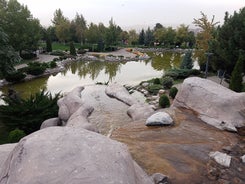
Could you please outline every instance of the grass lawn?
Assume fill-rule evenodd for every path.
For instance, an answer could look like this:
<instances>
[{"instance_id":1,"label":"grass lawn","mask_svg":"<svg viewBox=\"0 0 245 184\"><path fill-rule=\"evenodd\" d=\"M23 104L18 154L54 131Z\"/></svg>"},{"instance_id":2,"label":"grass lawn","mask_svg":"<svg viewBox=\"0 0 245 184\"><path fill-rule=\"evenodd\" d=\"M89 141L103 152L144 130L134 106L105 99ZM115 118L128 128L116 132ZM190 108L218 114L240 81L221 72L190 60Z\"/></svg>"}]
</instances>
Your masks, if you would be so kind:
<instances>
[{"instance_id":1,"label":"grass lawn","mask_svg":"<svg viewBox=\"0 0 245 184\"><path fill-rule=\"evenodd\" d=\"M60 50L65 51L65 50L69 51L70 47L69 43L66 44L62 43L55 42L53 43L52 44L52 50ZM75 48L78 48L82 45L80 43L74 43Z\"/></svg>"}]
</instances>

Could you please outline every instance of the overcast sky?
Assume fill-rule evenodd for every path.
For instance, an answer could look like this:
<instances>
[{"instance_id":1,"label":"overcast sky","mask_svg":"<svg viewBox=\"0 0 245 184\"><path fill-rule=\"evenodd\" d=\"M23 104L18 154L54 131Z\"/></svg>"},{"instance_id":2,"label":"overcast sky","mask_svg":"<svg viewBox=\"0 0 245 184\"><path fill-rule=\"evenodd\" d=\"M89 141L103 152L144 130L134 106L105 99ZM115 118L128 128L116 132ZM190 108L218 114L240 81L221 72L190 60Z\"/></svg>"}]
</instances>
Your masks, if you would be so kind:
<instances>
[{"instance_id":1,"label":"overcast sky","mask_svg":"<svg viewBox=\"0 0 245 184\"><path fill-rule=\"evenodd\" d=\"M151 26L151 27L157 23L160 23L165 26L176 26L183 23L183 24L192 26L193 18L201 18L200 11L204 12L211 19L213 14L215 17L215 21L219 21L222 23L226 10L231 14L235 11L239 11L239 9L245 6L245 0L17 0L22 4L26 4L34 17L39 19L41 24L45 26L51 25L51 20L53 17L54 11L59 8L63 11L65 17L69 18L70 20L74 18L76 13L82 14L88 23L92 22L97 23L101 22L107 25L112 16L115 22L115 23L125 29L132 28L130 27L136 28L140 26Z\"/></svg>"}]
</instances>

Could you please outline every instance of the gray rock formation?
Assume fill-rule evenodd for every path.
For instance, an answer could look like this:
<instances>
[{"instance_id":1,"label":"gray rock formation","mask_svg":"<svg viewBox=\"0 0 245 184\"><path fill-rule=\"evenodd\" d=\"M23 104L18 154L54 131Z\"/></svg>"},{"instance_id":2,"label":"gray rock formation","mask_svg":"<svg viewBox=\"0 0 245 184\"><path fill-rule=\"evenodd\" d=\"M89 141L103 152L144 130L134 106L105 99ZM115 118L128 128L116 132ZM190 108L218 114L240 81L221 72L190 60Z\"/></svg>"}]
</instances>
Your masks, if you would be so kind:
<instances>
[{"instance_id":1,"label":"gray rock formation","mask_svg":"<svg viewBox=\"0 0 245 184\"><path fill-rule=\"evenodd\" d=\"M154 111L153 107L147 104L138 103L136 104L135 104L129 107L128 111L127 109L127 113L134 121L136 120L145 119L149 117Z\"/></svg>"},{"instance_id":2,"label":"gray rock formation","mask_svg":"<svg viewBox=\"0 0 245 184\"><path fill-rule=\"evenodd\" d=\"M72 114L70 118L68 120L66 125L67 127L82 128L92 131L97 132L99 132L96 126L90 123L89 124L88 117L93 111L95 109L91 106L84 104L76 111L76 112Z\"/></svg>"},{"instance_id":3,"label":"gray rock formation","mask_svg":"<svg viewBox=\"0 0 245 184\"><path fill-rule=\"evenodd\" d=\"M41 125L40 129L41 129L53 126L59 126L61 123L59 118L50 118L52 119L48 119L44 121Z\"/></svg>"},{"instance_id":4,"label":"gray rock formation","mask_svg":"<svg viewBox=\"0 0 245 184\"><path fill-rule=\"evenodd\" d=\"M114 83L110 85L106 88L105 93L110 97L116 98L117 99L121 101L130 106L134 104L138 103L138 101L130 95L128 91L127 92L126 88L121 85L117 84L118 83Z\"/></svg>"},{"instance_id":5,"label":"gray rock formation","mask_svg":"<svg viewBox=\"0 0 245 184\"><path fill-rule=\"evenodd\" d=\"M226 153L222 153L222 152L217 151L215 152L210 152L209 156L215 160L215 161L221 165L226 167L230 167L231 160L231 156L227 155Z\"/></svg>"},{"instance_id":6,"label":"gray rock formation","mask_svg":"<svg viewBox=\"0 0 245 184\"><path fill-rule=\"evenodd\" d=\"M245 155L241 156L241 159L244 164L245 162Z\"/></svg>"},{"instance_id":7,"label":"gray rock formation","mask_svg":"<svg viewBox=\"0 0 245 184\"><path fill-rule=\"evenodd\" d=\"M151 176L155 184L168 184L168 177L167 176L160 173L155 173Z\"/></svg>"},{"instance_id":8,"label":"gray rock formation","mask_svg":"<svg viewBox=\"0 0 245 184\"><path fill-rule=\"evenodd\" d=\"M88 183L95 184L95 183L106 184L110 183L113 184L153 184L152 180L132 159L125 145L123 144L96 133L82 129L78 129L67 127L49 127L36 132L22 139L10 154L3 166L0 175L0 184L5 184L9 183L20 184L46 183L59 184L65 183L74 184Z\"/></svg>"},{"instance_id":9,"label":"gray rock formation","mask_svg":"<svg viewBox=\"0 0 245 184\"><path fill-rule=\"evenodd\" d=\"M160 126L169 125L173 125L174 121L173 120L169 114L165 112L158 112L154 114L147 119L145 125L148 126Z\"/></svg>"},{"instance_id":10,"label":"gray rock formation","mask_svg":"<svg viewBox=\"0 0 245 184\"><path fill-rule=\"evenodd\" d=\"M182 107L194 110L198 113L200 118L207 123L218 128L223 130L236 131L236 127L241 127L245 126L245 93L237 93L230 90L218 84L206 79L202 79L197 77L192 77L184 80L184 82L181 89L178 93L173 103L173 106L178 107Z\"/></svg>"},{"instance_id":11,"label":"gray rock formation","mask_svg":"<svg viewBox=\"0 0 245 184\"><path fill-rule=\"evenodd\" d=\"M81 92L84 88L85 87L78 87L74 89L65 96L63 98L59 99L57 103L59 107L59 110L58 115L60 119L64 122L66 122L74 112L76 112L78 108L82 105Z\"/></svg>"},{"instance_id":12,"label":"gray rock formation","mask_svg":"<svg viewBox=\"0 0 245 184\"><path fill-rule=\"evenodd\" d=\"M17 144L2 144L4 145L0 145L0 172L1 174L1 170L3 167L4 163L8 157L8 156L10 153L14 148Z\"/></svg>"}]
</instances>

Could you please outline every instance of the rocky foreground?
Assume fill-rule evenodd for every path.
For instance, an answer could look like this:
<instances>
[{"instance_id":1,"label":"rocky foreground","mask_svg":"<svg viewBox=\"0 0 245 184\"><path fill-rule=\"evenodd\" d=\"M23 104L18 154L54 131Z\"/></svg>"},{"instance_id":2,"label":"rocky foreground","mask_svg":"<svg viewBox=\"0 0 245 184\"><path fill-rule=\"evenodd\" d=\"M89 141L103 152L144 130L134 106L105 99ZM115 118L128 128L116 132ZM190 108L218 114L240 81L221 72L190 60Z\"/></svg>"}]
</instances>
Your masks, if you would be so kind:
<instances>
[{"instance_id":1,"label":"rocky foreground","mask_svg":"<svg viewBox=\"0 0 245 184\"><path fill-rule=\"evenodd\" d=\"M157 183L189 184L194 183L244 183L245 179L244 173L245 169L245 138L241 131L245 127L244 108L245 110L244 93L238 94L209 81L198 78L190 78L185 80L170 109L160 109L155 112L153 106L140 102L130 95L124 87L114 84L107 87L100 86L88 92L85 87L78 87L59 100L59 116L45 121L42 125L41 130L23 138L18 144L0 145L0 184L14 183L18 184L49 183L67 183L71 184L82 183L99 183L103 184L114 183L132 184Z\"/></svg>"}]
</instances>

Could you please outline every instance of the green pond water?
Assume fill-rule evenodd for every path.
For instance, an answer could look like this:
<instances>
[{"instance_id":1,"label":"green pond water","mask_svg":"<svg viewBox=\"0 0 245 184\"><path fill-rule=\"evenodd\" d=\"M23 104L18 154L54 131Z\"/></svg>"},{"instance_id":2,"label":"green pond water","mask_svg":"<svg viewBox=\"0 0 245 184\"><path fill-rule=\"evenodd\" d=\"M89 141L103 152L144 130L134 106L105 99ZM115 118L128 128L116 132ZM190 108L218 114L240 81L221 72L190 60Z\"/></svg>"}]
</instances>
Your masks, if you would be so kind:
<instances>
[{"instance_id":1,"label":"green pond water","mask_svg":"<svg viewBox=\"0 0 245 184\"><path fill-rule=\"evenodd\" d=\"M137 85L142 81L150 79L156 77L161 77L166 70L179 66L182 55L178 53L165 52L167 53L148 53L151 59L144 61L118 62L83 62L85 61L74 62L66 67L65 71L58 73L58 74L40 78L27 82L5 87L1 89L0 93L6 93L7 89L11 87L17 91L21 96L26 97L37 92L42 89L44 89L54 94L60 92L62 93L71 91L75 87L79 86L95 84L97 82L103 82L101 83L110 82L108 83L116 82L121 84L132 85Z\"/></svg>"}]
</instances>

